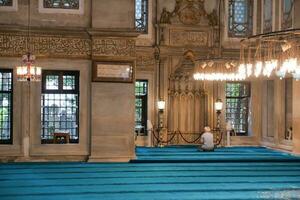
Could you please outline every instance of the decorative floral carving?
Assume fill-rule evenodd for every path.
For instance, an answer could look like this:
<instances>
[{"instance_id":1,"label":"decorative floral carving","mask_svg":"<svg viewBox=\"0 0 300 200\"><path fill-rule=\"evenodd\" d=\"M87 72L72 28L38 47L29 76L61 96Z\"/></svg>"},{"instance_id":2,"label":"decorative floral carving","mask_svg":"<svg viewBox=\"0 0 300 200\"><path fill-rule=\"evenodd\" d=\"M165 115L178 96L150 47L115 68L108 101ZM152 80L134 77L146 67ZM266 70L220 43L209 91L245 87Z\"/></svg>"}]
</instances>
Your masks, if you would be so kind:
<instances>
[{"instance_id":1,"label":"decorative floral carving","mask_svg":"<svg viewBox=\"0 0 300 200\"><path fill-rule=\"evenodd\" d=\"M188 25L194 25L198 24L204 20L202 19L206 20L206 24L207 22L207 14L204 7L204 0L176 0L175 8L174 8L173 12L169 12L164 8L162 14L161 12L161 17L160 22L163 23L170 23L176 19L180 21L182 23Z\"/></svg>"},{"instance_id":2,"label":"decorative floral carving","mask_svg":"<svg viewBox=\"0 0 300 200\"><path fill-rule=\"evenodd\" d=\"M218 25L218 17L217 10L214 9L208 16L209 24L210 26L214 26Z\"/></svg>"},{"instance_id":3,"label":"decorative floral carving","mask_svg":"<svg viewBox=\"0 0 300 200\"><path fill-rule=\"evenodd\" d=\"M135 46L135 40L133 39L113 38L94 38L92 44L93 56L118 56L135 57L135 51L136 53Z\"/></svg>"}]
</instances>

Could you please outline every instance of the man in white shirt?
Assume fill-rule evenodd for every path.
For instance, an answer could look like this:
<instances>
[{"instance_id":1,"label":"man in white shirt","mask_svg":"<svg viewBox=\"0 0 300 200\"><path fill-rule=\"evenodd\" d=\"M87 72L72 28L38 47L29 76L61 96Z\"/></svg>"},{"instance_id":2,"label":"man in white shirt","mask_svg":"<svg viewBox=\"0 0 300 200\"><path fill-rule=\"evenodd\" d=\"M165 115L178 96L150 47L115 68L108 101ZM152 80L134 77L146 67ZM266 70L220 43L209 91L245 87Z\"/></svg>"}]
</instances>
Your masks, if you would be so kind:
<instances>
[{"instance_id":1,"label":"man in white shirt","mask_svg":"<svg viewBox=\"0 0 300 200\"><path fill-rule=\"evenodd\" d=\"M213 134L211 132L210 126L209 128L208 126L204 128L204 132L201 137L201 144L199 148L200 149L204 151L214 151L214 147Z\"/></svg>"}]
</instances>

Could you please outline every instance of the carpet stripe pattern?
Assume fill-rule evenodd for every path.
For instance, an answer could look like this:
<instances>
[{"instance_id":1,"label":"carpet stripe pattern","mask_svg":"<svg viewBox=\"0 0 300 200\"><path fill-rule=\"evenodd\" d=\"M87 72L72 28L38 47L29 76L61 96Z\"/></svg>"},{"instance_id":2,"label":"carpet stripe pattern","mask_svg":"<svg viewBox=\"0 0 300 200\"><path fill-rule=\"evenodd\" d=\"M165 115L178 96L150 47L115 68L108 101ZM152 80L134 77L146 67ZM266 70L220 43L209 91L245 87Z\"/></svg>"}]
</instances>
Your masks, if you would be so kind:
<instances>
[{"instance_id":1,"label":"carpet stripe pattern","mask_svg":"<svg viewBox=\"0 0 300 200\"><path fill-rule=\"evenodd\" d=\"M6 163L0 164L0 200L7 200L66 200L89 199L118 200L122 199L129 200L192 200L205 199L209 200L216 199L232 200L277 199L300 199L300 158L289 154L264 148L245 147L227 148L221 148L209 153L200 152L194 147L170 147L166 148L137 148L137 159L129 163ZM264 163L264 159L269 160ZM191 162L182 161L187 160Z\"/></svg>"}]
</instances>

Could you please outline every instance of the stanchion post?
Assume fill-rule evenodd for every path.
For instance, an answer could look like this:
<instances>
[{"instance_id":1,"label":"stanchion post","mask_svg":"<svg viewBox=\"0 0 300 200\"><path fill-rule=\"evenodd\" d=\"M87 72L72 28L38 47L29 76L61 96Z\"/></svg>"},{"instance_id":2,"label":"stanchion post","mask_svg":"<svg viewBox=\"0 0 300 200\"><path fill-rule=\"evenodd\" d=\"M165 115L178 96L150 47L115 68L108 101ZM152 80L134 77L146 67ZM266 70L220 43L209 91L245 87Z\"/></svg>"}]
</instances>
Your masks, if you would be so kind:
<instances>
[{"instance_id":1,"label":"stanchion post","mask_svg":"<svg viewBox=\"0 0 300 200\"><path fill-rule=\"evenodd\" d=\"M221 133L221 118L220 120L221 112L223 107L223 103L221 99L218 98L215 103L215 108L217 116L217 118L216 131L219 133Z\"/></svg>"},{"instance_id":2,"label":"stanchion post","mask_svg":"<svg viewBox=\"0 0 300 200\"><path fill-rule=\"evenodd\" d=\"M164 113L165 105L165 101L161 100L159 100L157 104L158 110L158 136L159 140L158 145L159 147L163 147L164 146L163 143L163 137L162 132L164 125Z\"/></svg>"}]
</instances>

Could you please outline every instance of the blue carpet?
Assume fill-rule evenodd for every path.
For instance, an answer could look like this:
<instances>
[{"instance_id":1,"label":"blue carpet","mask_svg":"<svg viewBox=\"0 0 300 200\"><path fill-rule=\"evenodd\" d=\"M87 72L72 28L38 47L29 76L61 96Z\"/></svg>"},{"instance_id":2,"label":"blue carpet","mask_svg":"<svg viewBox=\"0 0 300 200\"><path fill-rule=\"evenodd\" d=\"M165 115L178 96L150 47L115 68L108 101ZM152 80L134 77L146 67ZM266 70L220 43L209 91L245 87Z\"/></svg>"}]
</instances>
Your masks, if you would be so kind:
<instances>
[{"instance_id":1,"label":"blue carpet","mask_svg":"<svg viewBox=\"0 0 300 200\"><path fill-rule=\"evenodd\" d=\"M133 162L141 163L12 163L0 164L0 200L69 200L89 199L112 200L190 200L204 199L208 200L217 199L231 200L278 199L300 199L300 159L289 154L262 148L222 148L210 153L198 152L195 147L173 147L169 148L137 148L137 159ZM181 159L194 161L199 160L202 162L176 162ZM263 162L265 158L269 162ZM245 161L251 158L250 162Z\"/></svg>"},{"instance_id":2,"label":"blue carpet","mask_svg":"<svg viewBox=\"0 0 300 200\"><path fill-rule=\"evenodd\" d=\"M199 152L196 147L192 146L179 147L181 148L176 147L158 148L137 148L136 152L137 154L137 159L131 162L143 163L164 162L168 163L173 162L231 162L260 162L258 161L267 162L272 162L276 161L281 162L299 162L300 158L289 154L284 152L276 151L262 147L238 147L222 148L218 148L213 152Z\"/></svg>"}]
</instances>

